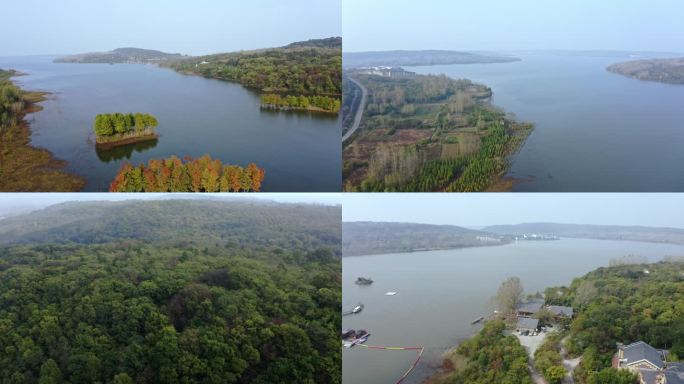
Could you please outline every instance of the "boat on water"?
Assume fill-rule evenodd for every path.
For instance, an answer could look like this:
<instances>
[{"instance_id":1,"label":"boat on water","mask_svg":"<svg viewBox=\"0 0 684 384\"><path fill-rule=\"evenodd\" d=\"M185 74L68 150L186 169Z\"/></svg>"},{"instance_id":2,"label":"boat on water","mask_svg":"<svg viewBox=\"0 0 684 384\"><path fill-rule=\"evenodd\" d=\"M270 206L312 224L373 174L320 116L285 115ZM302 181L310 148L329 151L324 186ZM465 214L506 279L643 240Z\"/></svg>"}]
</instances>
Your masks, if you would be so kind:
<instances>
[{"instance_id":1,"label":"boat on water","mask_svg":"<svg viewBox=\"0 0 684 384\"><path fill-rule=\"evenodd\" d=\"M360 285L369 285L373 283L374 281L369 277L358 277L356 281L355 280L355 284Z\"/></svg>"},{"instance_id":2,"label":"boat on water","mask_svg":"<svg viewBox=\"0 0 684 384\"><path fill-rule=\"evenodd\" d=\"M388 296L393 296L397 294L397 292L395 291L388 291L390 292L386 292L385 295Z\"/></svg>"},{"instance_id":3,"label":"boat on water","mask_svg":"<svg viewBox=\"0 0 684 384\"><path fill-rule=\"evenodd\" d=\"M364 309L364 305L360 303L352 309L352 313L355 314L359 313Z\"/></svg>"},{"instance_id":4,"label":"boat on water","mask_svg":"<svg viewBox=\"0 0 684 384\"><path fill-rule=\"evenodd\" d=\"M351 348L359 344L363 344L369 339L370 333L366 330L360 329L362 330L345 330L343 333L343 343L342 343L345 348ZM346 338L344 337L345 333L347 336Z\"/></svg>"},{"instance_id":5,"label":"boat on water","mask_svg":"<svg viewBox=\"0 0 684 384\"><path fill-rule=\"evenodd\" d=\"M471 323L471 324L475 324L481 322L484 318L482 315L481 317L474 319Z\"/></svg>"}]
</instances>

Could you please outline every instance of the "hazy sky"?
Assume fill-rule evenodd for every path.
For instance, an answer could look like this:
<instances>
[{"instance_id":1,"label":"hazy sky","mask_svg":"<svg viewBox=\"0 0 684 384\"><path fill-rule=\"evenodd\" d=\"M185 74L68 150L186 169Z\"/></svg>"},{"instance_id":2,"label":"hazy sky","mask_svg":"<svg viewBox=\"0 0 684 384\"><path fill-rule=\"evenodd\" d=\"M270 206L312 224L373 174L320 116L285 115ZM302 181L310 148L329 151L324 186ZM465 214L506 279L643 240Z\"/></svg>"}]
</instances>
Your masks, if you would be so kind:
<instances>
[{"instance_id":1,"label":"hazy sky","mask_svg":"<svg viewBox=\"0 0 684 384\"><path fill-rule=\"evenodd\" d=\"M0 36L4 37L0 43L0 56L73 53L105 51L120 47L136 47L188 54L205 54L239 50L280 46L297 41L341 35L341 0L96 0L22 0L18 1L3 1L1 8Z\"/></svg>"},{"instance_id":2,"label":"hazy sky","mask_svg":"<svg viewBox=\"0 0 684 384\"><path fill-rule=\"evenodd\" d=\"M343 221L386 221L437 224L447 224L472 227L500 224L515 224L527 222L554 222L561 223L665 226L684 228L684 194L646 194L628 193L622 194L600 193L519 193L459 194L440 193L424 194L378 193L372 194L346 193L342 195Z\"/></svg>"},{"instance_id":3,"label":"hazy sky","mask_svg":"<svg viewBox=\"0 0 684 384\"><path fill-rule=\"evenodd\" d=\"M344 50L349 52L372 50L411 49L496 50L553 49L600 49L668 51L684 52L684 1L677 0L422 0L342 0Z\"/></svg>"}]
</instances>

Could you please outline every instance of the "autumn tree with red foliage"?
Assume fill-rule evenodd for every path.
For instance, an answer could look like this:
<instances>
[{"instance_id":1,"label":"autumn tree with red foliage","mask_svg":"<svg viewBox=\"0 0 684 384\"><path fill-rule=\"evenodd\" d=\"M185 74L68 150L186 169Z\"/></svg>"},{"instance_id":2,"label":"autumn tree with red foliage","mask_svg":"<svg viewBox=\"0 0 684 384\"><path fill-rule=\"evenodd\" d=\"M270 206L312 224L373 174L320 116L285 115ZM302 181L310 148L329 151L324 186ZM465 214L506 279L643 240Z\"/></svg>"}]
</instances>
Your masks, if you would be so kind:
<instances>
[{"instance_id":1,"label":"autumn tree with red foliage","mask_svg":"<svg viewBox=\"0 0 684 384\"><path fill-rule=\"evenodd\" d=\"M253 163L244 168L236 165L223 165L219 159L213 159L208 155L195 159L186 157L182 160L175 156L163 160L154 159L149 161L147 165L143 164L135 167L129 163L124 164L110 185L109 192L247 192L251 191L259 192L266 172Z\"/></svg>"}]
</instances>

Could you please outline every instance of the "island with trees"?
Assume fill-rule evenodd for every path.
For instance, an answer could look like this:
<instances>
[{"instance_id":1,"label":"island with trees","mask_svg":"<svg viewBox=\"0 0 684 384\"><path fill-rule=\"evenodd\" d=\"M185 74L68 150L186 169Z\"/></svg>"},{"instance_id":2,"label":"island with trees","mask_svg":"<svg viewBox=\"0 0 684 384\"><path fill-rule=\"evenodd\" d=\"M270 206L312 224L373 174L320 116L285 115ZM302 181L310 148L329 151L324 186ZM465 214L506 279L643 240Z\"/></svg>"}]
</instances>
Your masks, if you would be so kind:
<instances>
[{"instance_id":1,"label":"island with trees","mask_svg":"<svg viewBox=\"0 0 684 384\"><path fill-rule=\"evenodd\" d=\"M45 191L77 191L84 187L84 181L80 178L64 171L64 162L56 159L49 151L31 146L30 141L31 131L25 119L26 115L43 109L38 103L46 100L46 93L25 91L12 83L11 78L22 74L15 71L0 69L0 191L6 192L19 191L24 192Z\"/></svg>"},{"instance_id":2,"label":"island with trees","mask_svg":"<svg viewBox=\"0 0 684 384\"><path fill-rule=\"evenodd\" d=\"M341 321L340 207L244 200L184 199L105 202L68 202L0 221L0 383L111 383L118 384L189 383L282 383L341 384L341 352L338 339Z\"/></svg>"},{"instance_id":3,"label":"island with trees","mask_svg":"<svg viewBox=\"0 0 684 384\"><path fill-rule=\"evenodd\" d=\"M407 72L399 77L370 74L368 70L357 70L346 73L367 90L367 103L358 106L363 114L360 123L344 142L343 153L343 175L345 191L399 191L412 192L455 191L459 192L509 190L514 181L503 178L509 166L509 157L519 149L532 130L532 125L520 123L489 103L492 92L488 87L463 79L455 80L442 75L418 75Z\"/></svg>"},{"instance_id":4,"label":"island with trees","mask_svg":"<svg viewBox=\"0 0 684 384\"><path fill-rule=\"evenodd\" d=\"M156 127L158 126L158 122L156 118L150 114L136 113L108 113L96 115L93 127L94 132L96 136L96 144L99 148L106 149L118 146L144 141L157 139Z\"/></svg>"},{"instance_id":5,"label":"island with trees","mask_svg":"<svg viewBox=\"0 0 684 384\"><path fill-rule=\"evenodd\" d=\"M306 110L338 114L342 90L342 38L336 37L292 43L283 47L200 56L170 61L162 64L180 72L239 83L244 86L258 90L262 95L262 107L281 110Z\"/></svg>"},{"instance_id":6,"label":"island with trees","mask_svg":"<svg viewBox=\"0 0 684 384\"><path fill-rule=\"evenodd\" d=\"M608 71L641 80L650 81L673 84L684 84L684 58L665 58L663 59L653 59L629 61L613 64L607 67Z\"/></svg>"},{"instance_id":7,"label":"island with trees","mask_svg":"<svg viewBox=\"0 0 684 384\"><path fill-rule=\"evenodd\" d=\"M252 163L246 167L224 164L219 159L213 159L208 155L195 159L187 157L182 160L175 156L162 160L153 159L149 161L147 165L134 166L127 162L123 165L110 185L109 192L259 192L265 176L265 170Z\"/></svg>"}]
</instances>

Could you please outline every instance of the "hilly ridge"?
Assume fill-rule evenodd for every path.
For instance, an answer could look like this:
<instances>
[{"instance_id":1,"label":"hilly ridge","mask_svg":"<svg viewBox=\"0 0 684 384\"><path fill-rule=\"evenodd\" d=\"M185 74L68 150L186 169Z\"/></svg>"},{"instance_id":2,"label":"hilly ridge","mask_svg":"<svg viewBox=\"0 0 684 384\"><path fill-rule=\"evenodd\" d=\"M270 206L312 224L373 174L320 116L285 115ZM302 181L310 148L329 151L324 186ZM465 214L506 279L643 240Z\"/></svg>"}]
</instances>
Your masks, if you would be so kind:
<instances>
[{"instance_id":1,"label":"hilly ridge","mask_svg":"<svg viewBox=\"0 0 684 384\"><path fill-rule=\"evenodd\" d=\"M437 225L406 223L374 222L344 222L342 226L342 251L344 256L356 256L373 254L410 252L420 250L452 249L467 247L489 245L499 245L509 242L510 238L500 237L494 239L492 234L486 232L450 225ZM492 238L483 240L482 238Z\"/></svg>"},{"instance_id":2,"label":"hilly ridge","mask_svg":"<svg viewBox=\"0 0 684 384\"><path fill-rule=\"evenodd\" d=\"M173 243L186 242L200 243L205 242L247 244L265 246L290 244L295 248L311 249L327 244L340 244L340 207L299 204L281 204L258 201L176 200L155 200L153 201L79 202L60 203L31 213L0 220L0 244L57 243L103 243L125 239L137 239L153 242Z\"/></svg>"}]
</instances>

